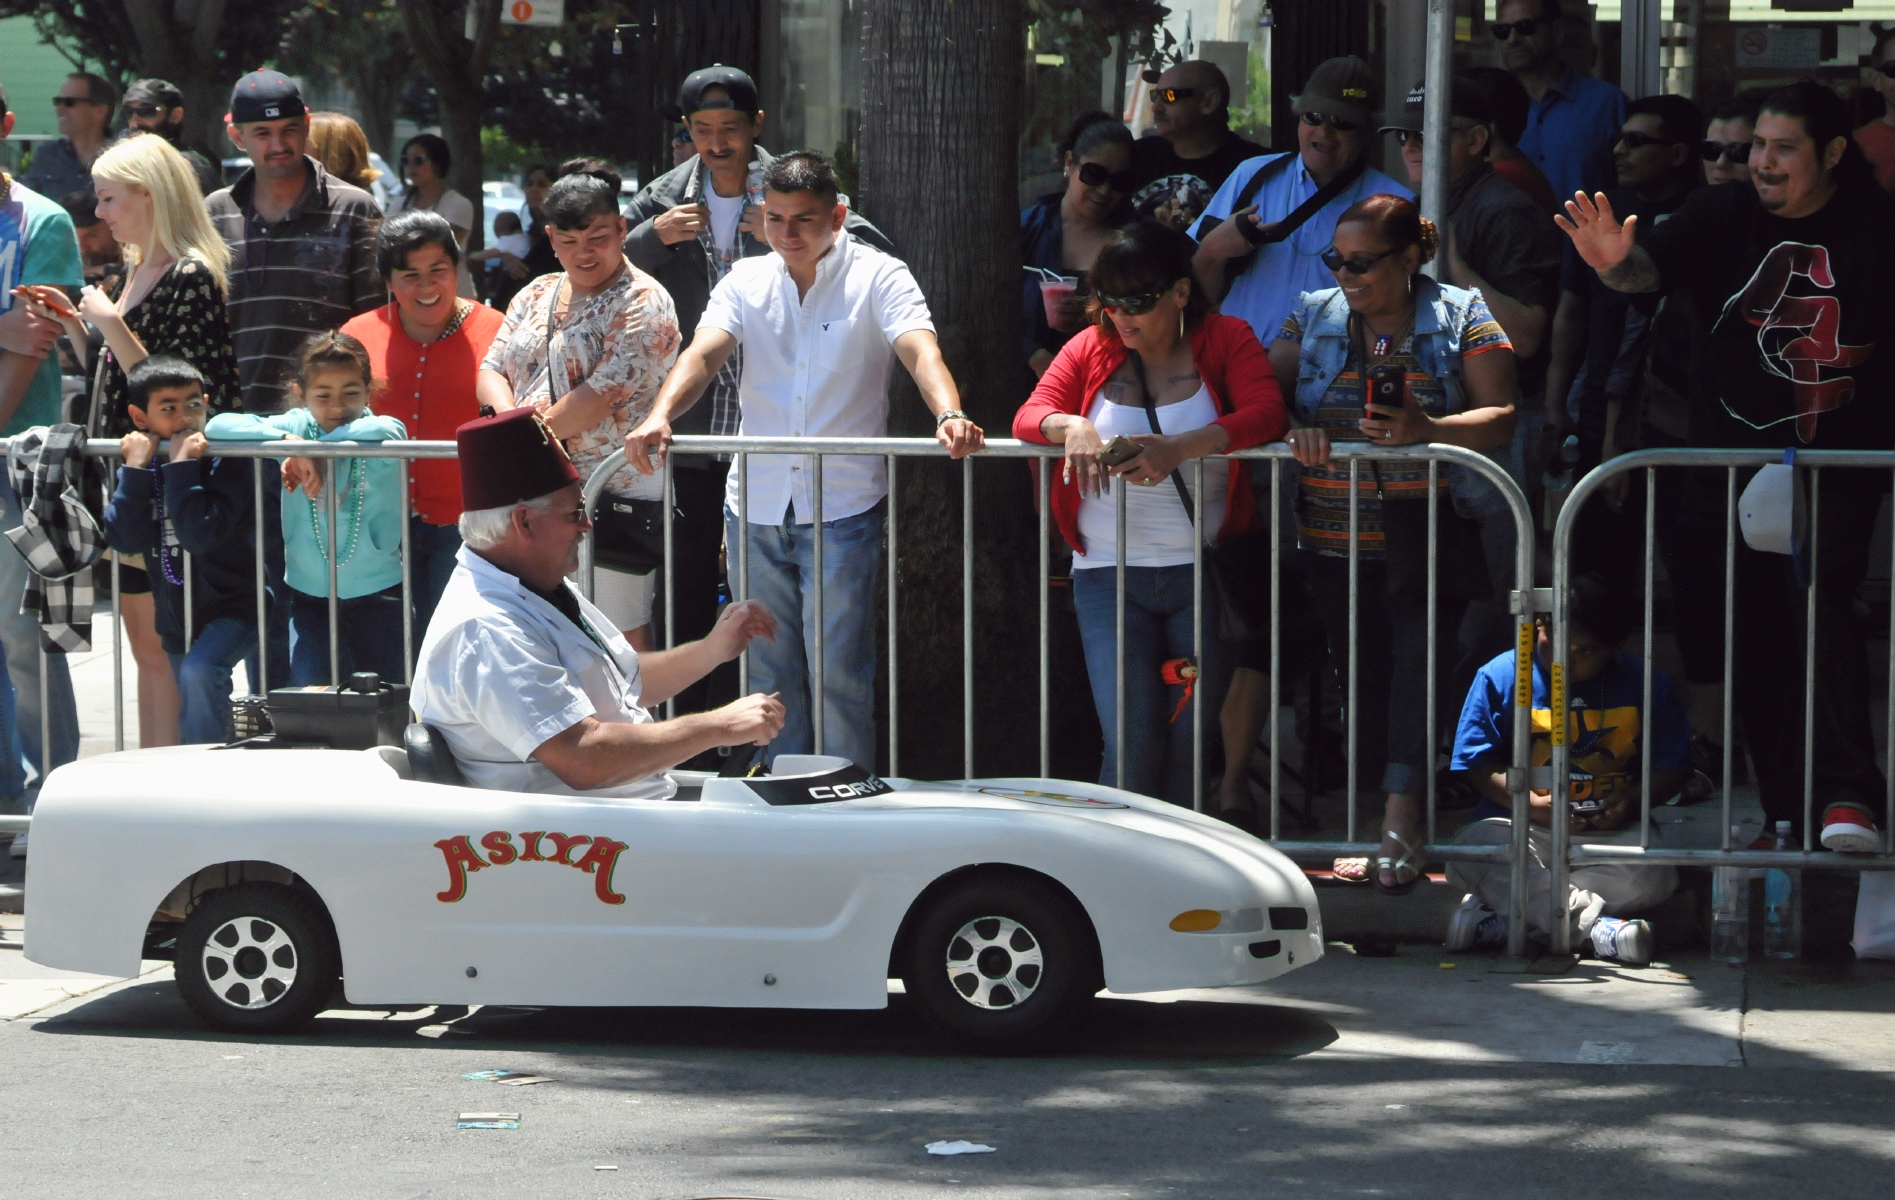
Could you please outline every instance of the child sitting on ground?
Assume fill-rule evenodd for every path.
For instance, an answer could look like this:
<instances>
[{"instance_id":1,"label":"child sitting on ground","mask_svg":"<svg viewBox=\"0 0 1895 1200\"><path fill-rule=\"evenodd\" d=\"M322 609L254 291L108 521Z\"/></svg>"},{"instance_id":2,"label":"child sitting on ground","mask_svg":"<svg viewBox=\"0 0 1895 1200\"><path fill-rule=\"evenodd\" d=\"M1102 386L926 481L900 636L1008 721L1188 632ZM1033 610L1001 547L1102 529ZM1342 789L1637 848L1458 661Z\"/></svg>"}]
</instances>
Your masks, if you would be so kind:
<instances>
[{"instance_id":1,"label":"child sitting on ground","mask_svg":"<svg viewBox=\"0 0 1895 1200\"><path fill-rule=\"evenodd\" d=\"M120 439L123 463L103 519L108 543L120 554L144 554L153 591L156 628L175 673L181 697L180 736L185 744L224 742L228 736L233 667L257 648L257 579L253 502L253 461L243 458L206 458L204 377L188 362L171 356L150 356L127 372L128 413L137 430ZM185 610L186 572L191 579L191 612ZM159 444L169 441L168 461L159 462Z\"/></svg>"},{"instance_id":2,"label":"child sitting on ground","mask_svg":"<svg viewBox=\"0 0 1895 1200\"><path fill-rule=\"evenodd\" d=\"M400 506L403 461L391 458L316 459L293 457L283 461L281 512L292 639L290 687L340 683L355 671L373 671L389 682L404 679L400 537L405 517ZM223 413L211 420L207 433L215 440L377 442L407 437L400 421L367 411L373 385L369 354L356 338L338 331L315 335L301 350L293 389L305 406L280 414ZM332 672L329 632L330 552L334 547L339 639L336 670ZM339 480L332 538L323 487L328 479Z\"/></svg>"},{"instance_id":3,"label":"child sitting on ground","mask_svg":"<svg viewBox=\"0 0 1895 1200\"><path fill-rule=\"evenodd\" d=\"M1690 730L1683 706L1663 672L1653 670L1651 713L1641 714L1644 659L1620 648L1635 623L1628 606L1596 575L1581 575L1573 581L1569 606L1568 707L1569 789L1573 835L1616 830L1640 816L1640 782L1644 738L1652 739L1652 802L1660 803L1677 793L1690 771ZM1464 703L1450 769L1464 773L1481 796L1472 821L1454 840L1456 844L1504 845L1511 843L1511 798L1505 774L1511 763L1516 652L1510 649L1481 668ZM1627 918L1661 903L1678 887L1672 867L1614 863L1571 868L1568 908L1575 948L1590 939L1595 957L1642 965L1650 961L1653 937L1648 921ZM1450 863L1448 881L1468 893L1451 920L1446 942L1451 951L1506 944L1511 877L1506 863ZM1551 940L1550 830L1552 795L1546 780L1531 780L1527 920L1532 935ZM1550 765L1552 718L1548 679L1551 657L1550 620L1539 619L1533 666L1530 765L1541 773Z\"/></svg>"}]
</instances>

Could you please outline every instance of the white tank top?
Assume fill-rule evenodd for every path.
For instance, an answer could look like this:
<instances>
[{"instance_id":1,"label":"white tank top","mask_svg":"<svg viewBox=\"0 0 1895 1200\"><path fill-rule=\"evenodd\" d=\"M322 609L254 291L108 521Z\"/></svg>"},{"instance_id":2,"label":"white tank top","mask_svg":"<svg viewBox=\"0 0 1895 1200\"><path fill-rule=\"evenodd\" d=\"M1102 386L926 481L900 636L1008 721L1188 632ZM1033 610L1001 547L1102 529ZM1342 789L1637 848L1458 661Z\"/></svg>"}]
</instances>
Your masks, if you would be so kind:
<instances>
[{"instance_id":1,"label":"white tank top","mask_svg":"<svg viewBox=\"0 0 1895 1200\"><path fill-rule=\"evenodd\" d=\"M1174 484L1168 478L1153 486L1114 480L1114 487L1126 488L1127 565L1141 567L1188 566L1193 560L1192 527ZM1074 570L1115 566L1117 539L1116 495L1082 497L1077 522L1087 552L1073 555ZM1194 465L1187 459L1178 470L1202 515L1202 528L1206 545L1214 544L1226 514L1230 472L1230 463L1212 457L1203 464L1204 494L1196 492ZM1202 385L1196 393L1184 401L1156 407L1161 432L1171 435L1198 430L1214 422L1219 414L1207 387ZM1118 436L1150 435L1151 427L1144 407L1115 404L1099 394L1090 417L1104 442Z\"/></svg>"}]
</instances>

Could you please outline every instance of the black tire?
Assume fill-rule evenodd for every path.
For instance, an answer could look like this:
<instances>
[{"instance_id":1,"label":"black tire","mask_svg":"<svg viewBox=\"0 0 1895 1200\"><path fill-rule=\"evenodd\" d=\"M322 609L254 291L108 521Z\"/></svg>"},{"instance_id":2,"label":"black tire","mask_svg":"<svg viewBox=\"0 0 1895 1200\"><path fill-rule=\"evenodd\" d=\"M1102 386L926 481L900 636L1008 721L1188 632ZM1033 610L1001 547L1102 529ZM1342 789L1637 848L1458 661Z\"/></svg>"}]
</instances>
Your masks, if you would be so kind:
<instances>
[{"instance_id":1,"label":"black tire","mask_svg":"<svg viewBox=\"0 0 1895 1200\"><path fill-rule=\"evenodd\" d=\"M282 884L249 883L217 891L192 910L177 941L175 977L184 1002L209 1026L232 1033L276 1033L299 1028L332 1002L339 978L340 958L331 922L319 902Z\"/></svg>"},{"instance_id":2,"label":"black tire","mask_svg":"<svg viewBox=\"0 0 1895 1200\"><path fill-rule=\"evenodd\" d=\"M933 1020L959 1036L993 1048L1025 1048L1078 1013L1102 985L1098 951L1091 925L1080 906L1054 884L1036 877L991 877L971 879L933 898L912 927L904 965L904 986Z\"/></svg>"}]
</instances>

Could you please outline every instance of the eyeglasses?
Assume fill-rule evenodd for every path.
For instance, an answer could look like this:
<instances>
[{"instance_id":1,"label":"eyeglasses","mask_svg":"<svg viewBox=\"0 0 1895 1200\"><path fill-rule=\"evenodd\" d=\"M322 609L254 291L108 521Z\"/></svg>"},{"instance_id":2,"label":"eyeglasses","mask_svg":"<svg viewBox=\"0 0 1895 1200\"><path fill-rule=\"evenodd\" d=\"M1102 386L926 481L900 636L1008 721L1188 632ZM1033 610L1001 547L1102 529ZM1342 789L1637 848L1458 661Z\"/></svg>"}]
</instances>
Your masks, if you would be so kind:
<instances>
[{"instance_id":1,"label":"eyeglasses","mask_svg":"<svg viewBox=\"0 0 1895 1200\"><path fill-rule=\"evenodd\" d=\"M1733 165L1742 165L1747 164L1752 148L1751 142L1722 143L1705 139L1700 145L1701 156L1705 162L1715 162L1726 156Z\"/></svg>"},{"instance_id":2,"label":"eyeglasses","mask_svg":"<svg viewBox=\"0 0 1895 1200\"><path fill-rule=\"evenodd\" d=\"M1083 185L1090 187L1109 186L1114 192L1129 193L1135 185L1136 177L1132 171L1110 172L1103 164L1092 162L1079 163L1078 176Z\"/></svg>"},{"instance_id":3,"label":"eyeglasses","mask_svg":"<svg viewBox=\"0 0 1895 1200\"><path fill-rule=\"evenodd\" d=\"M51 103L57 108L65 108L72 107L82 104L97 104L98 102L86 97L54 96Z\"/></svg>"},{"instance_id":4,"label":"eyeglasses","mask_svg":"<svg viewBox=\"0 0 1895 1200\"><path fill-rule=\"evenodd\" d=\"M1497 23L1490 26L1494 40L1503 42L1509 40L1511 35L1517 31L1523 39L1535 36L1542 24L1550 23L1544 18L1528 18L1510 23Z\"/></svg>"},{"instance_id":5,"label":"eyeglasses","mask_svg":"<svg viewBox=\"0 0 1895 1200\"><path fill-rule=\"evenodd\" d=\"M1366 274L1377 262L1401 252L1406 247L1398 247L1367 258L1354 257L1345 258L1332 248L1323 252L1320 257L1324 265L1333 272L1346 272L1358 276Z\"/></svg>"},{"instance_id":6,"label":"eyeglasses","mask_svg":"<svg viewBox=\"0 0 1895 1200\"><path fill-rule=\"evenodd\" d=\"M1151 312L1166 293L1166 291L1156 291L1127 297L1110 297L1102 294L1098 296L1098 302L1102 309L1116 311L1128 316L1141 316Z\"/></svg>"},{"instance_id":7,"label":"eyeglasses","mask_svg":"<svg viewBox=\"0 0 1895 1200\"><path fill-rule=\"evenodd\" d=\"M1307 111L1301 114L1302 123L1313 128L1327 125L1339 132L1352 132L1358 128L1359 122L1342 120L1330 114L1314 111Z\"/></svg>"},{"instance_id":8,"label":"eyeglasses","mask_svg":"<svg viewBox=\"0 0 1895 1200\"><path fill-rule=\"evenodd\" d=\"M408 166L415 166L428 165L431 160L424 155L416 155L406 157L402 160L404 164Z\"/></svg>"},{"instance_id":9,"label":"eyeglasses","mask_svg":"<svg viewBox=\"0 0 1895 1200\"><path fill-rule=\"evenodd\" d=\"M1629 149L1635 151L1650 146L1658 145L1665 146L1677 144L1665 138L1634 131L1627 131L1620 134L1618 141L1623 144Z\"/></svg>"},{"instance_id":10,"label":"eyeglasses","mask_svg":"<svg viewBox=\"0 0 1895 1200\"><path fill-rule=\"evenodd\" d=\"M161 106L153 104L136 102L128 102L122 106L122 112L129 116L140 118L148 118L160 115L164 110Z\"/></svg>"},{"instance_id":11,"label":"eyeglasses","mask_svg":"<svg viewBox=\"0 0 1895 1200\"><path fill-rule=\"evenodd\" d=\"M1170 104L1197 96L1203 89L1193 88L1155 88L1149 93L1152 101Z\"/></svg>"}]
</instances>

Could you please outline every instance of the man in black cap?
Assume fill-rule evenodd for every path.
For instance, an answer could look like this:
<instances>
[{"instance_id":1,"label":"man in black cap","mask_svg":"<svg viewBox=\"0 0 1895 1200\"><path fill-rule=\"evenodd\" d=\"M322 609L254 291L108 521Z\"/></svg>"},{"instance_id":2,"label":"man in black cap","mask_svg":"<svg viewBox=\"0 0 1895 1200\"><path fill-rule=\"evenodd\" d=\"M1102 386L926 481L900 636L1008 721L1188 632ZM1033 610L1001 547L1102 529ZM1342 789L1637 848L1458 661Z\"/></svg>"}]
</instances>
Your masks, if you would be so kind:
<instances>
[{"instance_id":1,"label":"man in black cap","mask_svg":"<svg viewBox=\"0 0 1895 1200\"><path fill-rule=\"evenodd\" d=\"M353 316L382 305L386 292L375 266L374 249L382 212L369 194L332 176L307 152L308 110L294 81L275 71L259 71L243 76L235 86L226 120L229 139L251 159L252 165L232 186L216 191L205 200L214 224L232 251L227 298L245 412L282 412L287 384L299 347L313 334L336 329Z\"/></svg>"},{"instance_id":2,"label":"man in black cap","mask_svg":"<svg viewBox=\"0 0 1895 1200\"><path fill-rule=\"evenodd\" d=\"M1151 133L1134 144L1132 162L1136 190L1131 201L1139 216L1153 217L1180 229L1187 229L1231 172L1245 160L1268 154L1267 148L1242 138L1229 129L1230 84L1221 69L1210 61L1194 60L1176 64L1160 74L1147 70L1152 117Z\"/></svg>"},{"instance_id":3,"label":"man in black cap","mask_svg":"<svg viewBox=\"0 0 1895 1200\"><path fill-rule=\"evenodd\" d=\"M649 710L739 654L758 636L774 639L778 627L768 608L755 599L730 605L704 639L642 656L633 650L612 622L568 583L566 576L577 569L579 539L592 528L582 504L582 481L562 445L531 407L482 416L456 429L464 505L459 528L465 544L421 645L410 698L419 720L442 733L467 781L476 787L575 795L668 800L677 790L664 771L710 749L771 742L784 724L784 707L775 696L753 695L713 711L656 722Z\"/></svg>"},{"instance_id":4,"label":"man in black cap","mask_svg":"<svg viewBox=\"0 0 1895 1200\"><path fill-rule=\"evenodd\" d=\"M678 105L697 154L639 191L626 217L632 228L623 247L631 263L661 281L675 305L682 345L689 345L712 291L735 260L772 253L764 237L761 178L774 156L756 143L764 120L755 83L743 70L719 65L692 72L680 88ZM680 640L703 636L716 618L718 552L725 536L722 515L728 463L682 454L672 461L680 517L676 529L673 590L676 632ZM705 401L679 417L674 433L735 435L739 426L738 388L742 367L741 348L718 371ZM879 230L851 210L844 224L851 236L891 255L894 246ZM735 671L725 671L681 699L700 707L708 704L711 689L734 695Z\"/></svg>"},{"instance_id":5,"label":"man in black cap","mask_svg":"<svg viewBox=\"0 0 1895 1200\"><path fill-rule=\"evenodd\" d=\"M175 85L163 79L150 78L136 81L127 90L119 108L127 136L139 133L153 133L163 137L179 150L197 173L202 193L207 196L223 186L221 169L206 156L181 144L181 137L185 115L183 94Z\"/></svg>"}]
</instances>

